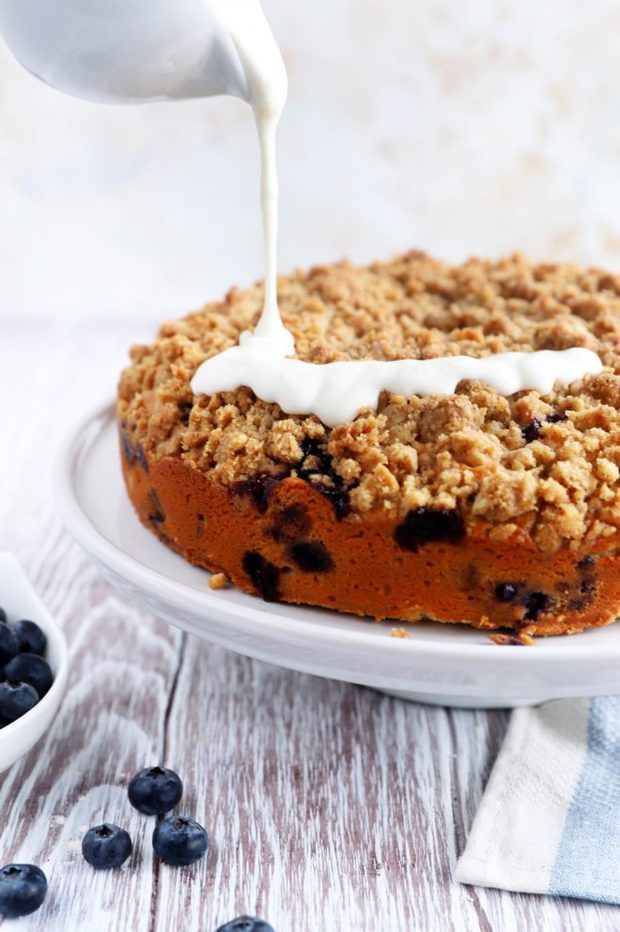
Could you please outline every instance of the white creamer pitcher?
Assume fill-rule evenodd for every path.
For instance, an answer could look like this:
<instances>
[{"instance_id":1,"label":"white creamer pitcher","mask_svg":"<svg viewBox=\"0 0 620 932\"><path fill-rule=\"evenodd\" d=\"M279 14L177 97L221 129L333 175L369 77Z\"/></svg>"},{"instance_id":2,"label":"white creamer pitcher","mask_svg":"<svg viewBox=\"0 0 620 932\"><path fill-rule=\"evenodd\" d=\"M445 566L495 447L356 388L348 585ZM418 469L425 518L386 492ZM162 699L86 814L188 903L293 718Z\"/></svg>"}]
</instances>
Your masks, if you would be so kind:
<instances>
[{"instance_id":1,"label":"white creamer pitcher","mask_svg":"<svg viewBox=\"0 0 620 932\"><path fill-rule=\"evenodd\" d=\"M258 67L262 75L273 73L282 82L280 75L284 71L280 55L258 0L0 0L0 31L15 56L24 67L49 85L76 96L107 103L174 99L229 94L255 103L252 84Z\"/></svg>"},{"instance_id":2,"label":"white creamer pitcher","mask_svg":"<svg viewBox=\"0 0 620 932\"><path fill-rule=\"evenodd\" d=\"M261 144L261 196L265 249L265 286L264 309L252 338L261 346L270 345L291 353L295 342L280 319L277 303L277 213L276 128L287 94L287 76L281 55L258 0L0 0L0 31L21 64L46 83L65 92L94 101L113 103L166 100L227 94L245 99L252 107Z\"/></svg>"}]
</instances>

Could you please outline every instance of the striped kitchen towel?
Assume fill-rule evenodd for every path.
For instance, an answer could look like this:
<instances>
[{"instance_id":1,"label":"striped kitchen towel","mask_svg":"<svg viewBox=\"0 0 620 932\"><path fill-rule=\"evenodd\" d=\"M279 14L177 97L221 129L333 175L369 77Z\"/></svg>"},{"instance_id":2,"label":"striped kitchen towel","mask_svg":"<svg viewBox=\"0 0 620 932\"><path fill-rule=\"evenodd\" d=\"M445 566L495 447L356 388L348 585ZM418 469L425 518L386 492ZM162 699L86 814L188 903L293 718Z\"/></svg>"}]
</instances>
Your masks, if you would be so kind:
<instances>
[{"instance_id":1,"label":"striped kitchen towel","mask_svg":"<svg viewBox=\"0 0 620 932\"><path fill-rule=\"evenodd\" d=\"M620 696L591 699L561 700L533 708L515 710L457 868L458 882L535 893L568 896L620 905Z\"/></svg>"}]
</instances>

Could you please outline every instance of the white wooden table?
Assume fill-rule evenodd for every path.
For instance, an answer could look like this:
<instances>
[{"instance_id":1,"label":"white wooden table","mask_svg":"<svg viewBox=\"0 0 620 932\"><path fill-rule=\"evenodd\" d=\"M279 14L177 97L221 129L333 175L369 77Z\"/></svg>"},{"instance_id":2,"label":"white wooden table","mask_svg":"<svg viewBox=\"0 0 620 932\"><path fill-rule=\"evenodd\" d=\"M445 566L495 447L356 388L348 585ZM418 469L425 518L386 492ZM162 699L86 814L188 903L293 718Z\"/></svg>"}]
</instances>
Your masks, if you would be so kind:
<instances>
[{"instance_id":1,"label":"white wooden table","mask_svg":"<svg viewBox=\"0 0 620 932\"><path fill-rule=\"evenodd\" d=\"M123 324L89 323L69 329L44 320L37 324L2 324L0 365L1 480L0 491L0 548L14 551L22 559L38 591L68 633L72 664L68 693L60 715L48 736L29 756L0 779L0 862L25 859L42 865L51 885L45 907L19 925L20 930L46 932L207 932L241 912L264 915L279 932L433 932L439 930L614 932L620 927L620 913L613 907L464 887L453 882L453 870L507 723L507 714L438 709L397 701L366 689L302 675L237 656L184 635L138 610L113 590L67 536L53 512L49 484L52 459L61 430L87 406L111 393L128 344L139 335ZM138 815L126 801L126 781L138 768L161 761L178 770L186 784L185 810L209 828L211 844L207 859L194 868L174 869L154 863L149 846L152 821ZM81 860L80 839L86 828L105 819L126 826L134 839L136 854L131 865L112 873L95 873Z\"/></svg>"}]
</instances>

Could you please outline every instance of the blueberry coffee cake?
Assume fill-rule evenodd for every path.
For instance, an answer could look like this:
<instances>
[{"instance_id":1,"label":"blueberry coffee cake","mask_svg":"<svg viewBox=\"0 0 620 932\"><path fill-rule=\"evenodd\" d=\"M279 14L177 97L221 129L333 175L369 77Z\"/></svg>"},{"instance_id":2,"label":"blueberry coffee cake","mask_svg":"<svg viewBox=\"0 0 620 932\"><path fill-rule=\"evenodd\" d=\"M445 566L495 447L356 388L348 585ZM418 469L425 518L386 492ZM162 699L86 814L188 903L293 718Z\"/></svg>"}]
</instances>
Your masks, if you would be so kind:
<instances>
[{"instance_id":1,"label":"blueberry coffee cake","mask_svg":"<svg viewBox=\"0 0 620 932\"><path fill-rule=\"evenodd\" d=\"M203 361L236 344L242 331L253 329L261 310L262 286L230 291L224 300L162 327L153 345L134 347L119 386L118 413L123 469L129 495L143 524L192 563L228 577L239 588L268 600L315 605L382 619L431 620L545 635L571 633L613 622L620 610L620 276L570 265L534 264L519 255L493 262L475 259L453 266L416 252L362 268L344 262L279 279L281 318L295 337L296 358L316 365L343 360L395 360L589 348L601 357L603 373L556 386L547 394L524 390L506 397L479 381L461 381L453 394L406 397L383 391L376 409L363 409L352 421L330 428L313 415L291 415L247 389L194 396L189 382Z\"/></svg>"}]
</instances>

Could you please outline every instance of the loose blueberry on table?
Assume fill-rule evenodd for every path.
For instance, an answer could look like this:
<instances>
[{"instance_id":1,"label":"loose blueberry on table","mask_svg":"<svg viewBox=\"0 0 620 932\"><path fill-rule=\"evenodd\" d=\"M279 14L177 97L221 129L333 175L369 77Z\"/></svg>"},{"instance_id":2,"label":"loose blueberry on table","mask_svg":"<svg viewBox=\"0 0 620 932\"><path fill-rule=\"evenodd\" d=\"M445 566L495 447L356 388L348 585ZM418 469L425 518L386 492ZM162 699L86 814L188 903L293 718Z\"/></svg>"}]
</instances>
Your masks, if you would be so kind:
<instances>
[{"instance_id":1,"label":"loose blueberry on table","mask_svg":"<svg viewBox=\"0 0 620 932\"><path fill-rule=\"evenodd\" d=\"M125 862L132 852L132 844L131 839L127 831L113 824L106 823L92 828L85 835L82 841L82 852L85 859L92 866L98 869L109 869L118 867Z\"/></svg>"},{"instance_id":2,"label":"loose blueberry on table","mask_svg":"<svg viewBox=\"0 0 620 932\"><path fill-rule=\"evenodd\" d=\"M153 834L153 847L156 854L167 864L177 866L189 865L201 858L206 852L208 845L208 839L207 832L199 823L192 819L180 816L173 816L158 822Z\"/></svg>"},{"instance_id":3,"label":"loose blueberry on table","mask_svg":"<svg viewBox=\"0 0 620 932\"><path fill-rule=\"evenodd\" d=\"M248 916L240 916L219 927L215 932L274 932L273 927L262 919Z\"/></svg>"},{"instance_id":4,"label":"loose blueberry on table","mask_svg":"<svg viewBox=\"0 0 620 932\"><path fill-rule=\"evenodd\" d=\"M153 835L153 847L156 854L167 864L179 866L192 864L204 855L208 847L207 831L195 820L181 816L171 816L158 822ZM40 907L47 893L47 879L42 870L35 865L21 864L10 864L0 869L0 916L15 918L29 914ZM183 790L182 782L174 771L159 766L141 770L129 784L129 798L135 807L149 814L165 812L180 800ZM82 840L82 853L85 860L96 869L110 869L120 867L132 854L133 846L128 831L109 822L90 828ZM0 682L0 715L2 715L2 692L18 705L28 699L38 701L36 690L27 683ZM217 932L274 932L271 926L259 919L243 916L224 925ZM6 623L0 620L0 627Z\"/></svg>"},{"instance_id":5,"label":"loose blueberry on table","mask_svg":"<svg viewBox=\"0 0 620 932\"><path fill-rule=\"evenodd\" d=\"M170 769L155 766L139 771L131 780L128 789L129 802L140 812L147 815L163 815L173 809L181 799L183 792L183 784L178 775Z\"/></svg>"},{"instance_id":6,"label":"loose blueberry on table","mask_svg":"<svg viewBox=\"0 0 620 932\"><path fill-rule=\"evenodd\" d=\"M15 721L35 706L48 691L53 683L52 669L42 655L46 652L47 640L45 634L36 623L28 619L22 619L8 623L6 612L0 608L0 710L0 728Z\"/></svg>"},{"instance_id":7,"label":"loose blueberry on table","mask_svg":"<svg viewBox=\"0 0 620 932\"><path fill-rule=\"evenodd\" d=\"M43 902L47 891L47 880L43 871L35 865L23 864L9 864L0 869L0 915L9 918L18 918L29 914L37 910Z\"/></svg>"}]
</instances>

